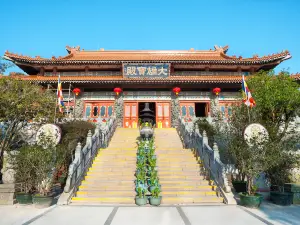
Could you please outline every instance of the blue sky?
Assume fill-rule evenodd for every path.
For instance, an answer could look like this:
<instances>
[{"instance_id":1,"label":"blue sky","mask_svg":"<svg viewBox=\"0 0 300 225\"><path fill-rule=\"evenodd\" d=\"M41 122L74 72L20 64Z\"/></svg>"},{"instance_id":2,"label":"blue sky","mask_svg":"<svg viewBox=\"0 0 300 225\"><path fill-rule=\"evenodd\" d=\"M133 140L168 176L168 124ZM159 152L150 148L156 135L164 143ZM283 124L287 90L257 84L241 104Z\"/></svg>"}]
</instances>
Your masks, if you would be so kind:
<instances>
[{"instance_id":1,"label":"blue sky","mask_svg":"<svg viewBox=\"0 0 300 225\"><path fill-rule=\"evenodd\" d=\"M1 0L0 7L0 19L2 26L0 38L0 55L4 54L5 50L25 55L46 57L66 55L65 45L74 46L78 45L87 50L93 50L102 48L111 50L116 49L124 50L135 49L187 49L194 48L200 50L212 49L214 45L230 46L228 54L246 57L250 57L255 54L261 56L288 50L292 53L293 58L281 64L276 70L287 69L292 73L300 72L300 14L300 0L221 0L174 1L167 0L135 1L67 0L53 0L49 1L43 0L17 0L11 1Z\"/></svg>"}]
</instances>

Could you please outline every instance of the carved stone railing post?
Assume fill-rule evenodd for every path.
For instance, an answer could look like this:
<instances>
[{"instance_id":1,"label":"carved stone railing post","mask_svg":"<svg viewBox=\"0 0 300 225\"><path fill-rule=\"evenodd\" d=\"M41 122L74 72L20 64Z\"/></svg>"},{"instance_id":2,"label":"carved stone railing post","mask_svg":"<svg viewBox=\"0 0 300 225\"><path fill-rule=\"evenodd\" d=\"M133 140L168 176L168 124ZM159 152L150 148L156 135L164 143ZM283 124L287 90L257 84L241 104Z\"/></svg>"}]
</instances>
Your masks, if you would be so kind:
<instances>
[{"instance_id":1,"label":"carved stone railing post","mask_svg":"<svg viewBox=\"0 0 300 225\"><path fill-rule=\"evenodd\" d=\"M219 159L220 159L220 156L218 147L215 141L213 147L214 160Z\"/></svg>"},{"instance_id":2,"label":"carved stone railing post","mask_svg":"<svg viewBox=\"0 0 300 225\"><path fill-rule=\"evenodd\" d=\"M208 146L208 139L206 131L204 129L203 134L203 144L207 144Z\"/></svg>"},{"instance_id":3,"label":"carved stone railing post","mask_svg":"<svg viewBox=\"0 0 300 225\"><path fill-rule=\"evenodd\" d=\"M92 134L91 130L89 130L87 135L86 144L90 150L88 150L87 157L88 158L92 157L91 156L92 148L91 150L92 146Z\"/></svg>"},{"instance_id":4,"label":"carved stone railing post","mask_svg":"<svg viewBox=\"0 0 300 225\"><path fill-rule=\"evenodd\" d=\"M80 142L78 142L75 152L75 159L78 163L77 171L77 175L78 177L81 171L83 166L81 162L82 160L82 147Z\"/></svg>"}]
</instances>

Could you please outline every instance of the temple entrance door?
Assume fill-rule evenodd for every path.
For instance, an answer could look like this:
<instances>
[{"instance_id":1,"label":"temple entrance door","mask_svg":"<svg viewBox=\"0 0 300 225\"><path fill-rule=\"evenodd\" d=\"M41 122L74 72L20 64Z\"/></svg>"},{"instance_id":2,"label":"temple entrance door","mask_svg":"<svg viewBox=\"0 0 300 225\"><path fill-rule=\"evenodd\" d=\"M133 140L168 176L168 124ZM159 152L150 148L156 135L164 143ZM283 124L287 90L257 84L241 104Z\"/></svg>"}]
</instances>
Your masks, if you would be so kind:
<instances>
[{"instance_id":1,"label":"temple entrance door","mask_svg":"<svg viewBox=\"0 0 300 225\"><path fill-rule=\"evenodd\" d=\"M132 103L124 103L124 127L127 128L137 128L138 120L138 103L136 102Z\"/></svg>"},{"instance_id":2,"label":"temple entrance door","mask_svg":"<svg viewBox=\"0 0 300 225\"><path fill-rule=\"evenodd\" d=\"M185 118L188 119L195 116L195 103L189 103L184 102L180 103L180 115Z\"/></svg>"},{"instance_id":3,"label":"temple entrance door","mask_svg":"<svg viewBox=\"0 0 300 225\"><path fill-rule=\"evenodd\" d=\"M159 128L169 128L170 126L170 103L168 102L163 102L165 103L159 102L157 102L156 105L156 127Z\"/></svg>"}]
</instances>

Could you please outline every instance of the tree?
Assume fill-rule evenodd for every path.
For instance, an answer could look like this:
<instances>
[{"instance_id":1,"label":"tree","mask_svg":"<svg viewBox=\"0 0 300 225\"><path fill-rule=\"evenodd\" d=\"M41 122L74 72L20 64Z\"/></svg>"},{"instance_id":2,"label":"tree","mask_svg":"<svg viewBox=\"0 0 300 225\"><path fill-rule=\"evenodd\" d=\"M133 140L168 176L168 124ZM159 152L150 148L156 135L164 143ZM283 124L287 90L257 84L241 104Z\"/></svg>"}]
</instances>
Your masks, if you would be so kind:
<instances>
[{"instance_id":1,"label":"tree","mask_svg":"<svg viewBox=\"0 0 300 225\"><path fill-rule=\"evenodd\" d=\"M54 117L55 105L56 100L55 98L55 94L49 90L45 90L41 87L35 84L32 84L26 81L19 79L7 77L2 77L0 80L0 88L1 92L0 99L0 122L4 131L3 135L0 138L0 169L3 165L3 157L4 151L8 151L12 150L14 145L20 140L20 132L32 120L36 123L44 123L48 121L53 121Z\"/></svg>"},{"instance_id":2,"label":"tree","mask_svg":"<svg viewBox=\"0 0 300 225\"><path fill-rule=\"evenodd\" d=\"M253 96L256 102L256 106L250 111L259 122L266 127L270 134L271 138L276 138L280 137L283 138L289 133L293 133L290 126L292 122L293 123L300 111L300 94L299 90L300 86L296 81L291 78L289 73L285 71L280 72L279 75L275 75L274 71L261 71L247 81L248 84L252 91Z\"/></svg>"},{"instance_id":3,"label":"tree","mask_svg":"<svg viewBox=\"0 0 300 225\"><path fill-rule=\"evenodd\" d=\"M0 58L0 74L2 74L9 68L14 66L15 65L9 62L3 62L5 61Z\"/></svg>"},{"instance_id":4,"label":"tree","mask_svg":"<svg viewBox=\"0 0 300 225\"><path fill-rule=\"evenodd\" d=\"M223 124L222 134L217 135L226 146L223 150L228 152L229 158L235 165L241 174L247 177L248 185L248 194L252 194L253 181L261 172L266 172L272 184L282 184L289 181L288 174L291 168L299 166L299 158L294 153L297 149L296 144L299 139L299 135L294 128L293 123L299 112L300 106L300 98L299 85L291 78L287 72L283 71L279 75L275 75L273 71L262 71L247 80L248 85L256 102L256 106L249 110L244 104L237 105L233 107L232 114L227 125ZM249 123L260 123L266 128L269 134L269 138L264 141L263 145L257 145L253 139L253 146L249 146L244 139L244 130Z\"/></svg>"}]
</instances>

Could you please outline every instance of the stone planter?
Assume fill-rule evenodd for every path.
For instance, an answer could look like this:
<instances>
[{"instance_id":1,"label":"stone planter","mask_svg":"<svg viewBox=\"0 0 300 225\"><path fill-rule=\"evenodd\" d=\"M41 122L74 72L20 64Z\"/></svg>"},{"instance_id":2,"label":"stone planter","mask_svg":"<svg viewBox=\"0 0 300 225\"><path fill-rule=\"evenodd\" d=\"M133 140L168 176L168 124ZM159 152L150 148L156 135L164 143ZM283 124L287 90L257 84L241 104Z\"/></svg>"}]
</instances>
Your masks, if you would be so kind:
<instances>
[{"instance_id":1,"label":"stone planter","mask_svg":"<svg viewBox=\"0 0 300 225\"><path fill-rule=\"evenodd\" d=\"M274 191L270 192L270 200L275 204L285 206L291 205L293 200L293 194L288 192L277 192Z\"/></svg>"},{"instance_id":2,"label":"stone planter","mask_svg":"<svg viewBox=\"0 0 300 225\"><path fill-rule=\"evenodd\" d=\"M157 197L159 198L151 197L150 196L150 201L149 199L150 205L156 206L159 206L161 203L162 196Z\"/></svg>"},{"instance_id":3,"label":"stone planter","mask_svg":"<svg viewBox=\"0 0 300 225\"><path fill-rule=\"evenodd\" d=\"M260 205L262 201L263 197L261 194L249 195L248 195L244 193L239 193L241 205L249 208L258 208Z\"/></svg>"},{"instance_id":4,"label":"stone planter","mask_svg":"<svg viewBox=\"0 0 300 225\"><path fill-rule=\"evenodd\" d=\"M146 205L147 204L147 200L148 200L146 196L141 198L140 199L137 195L135 198L135 204L139 206Z\"/></svg>"},{"instance_id":5,"label":"stone planter","mask_svg":"<svg viewBox=\"0 0 300 225\"><path fill-rule=\"evenodd\" d=\"M35 207L38 208L46 208L51 206L53 202L53 197L45 196L34 195L32 199L32 203L33 202Z\"/></svg>"},{"instance_id":6,"label":"stone planter","mask_svg":"<svg viewBox=\"0 0 300 225\"><path fill-rule=\"evenodd\" d=\"M292 193L293 195L293 204L300 204L300 183L287 183L285 184L284 185L284 191L287 192Z\"/></svg>"},{"instance_id":7,"label":"stone planter","mask_svg":"<svg viewBox=\"0 0 300 225\"><path fill-rule=\"evenodd\" d=\"M33 203L32 200L32 195L27 193L16 193L16 199L19 204L24 205L32 204Z\"/></svg>"}]
</instances>

